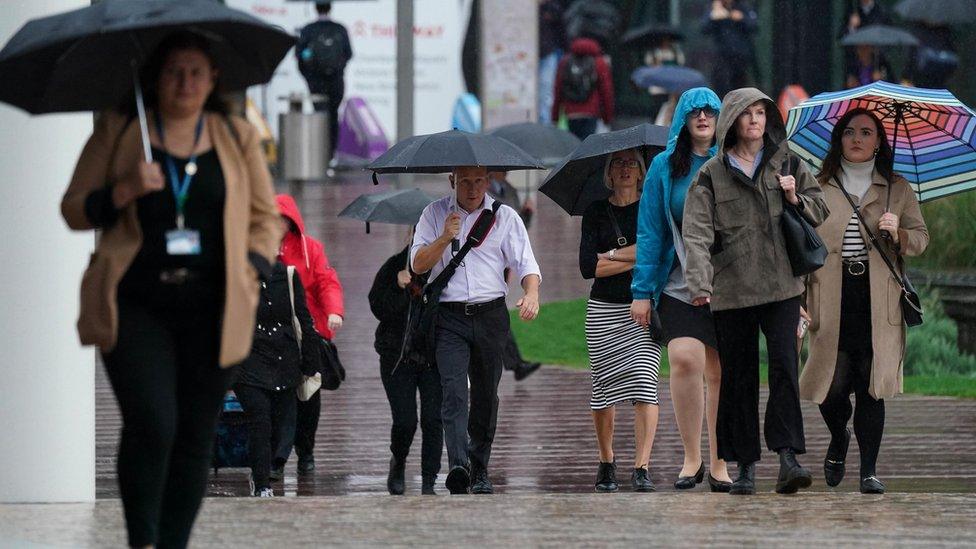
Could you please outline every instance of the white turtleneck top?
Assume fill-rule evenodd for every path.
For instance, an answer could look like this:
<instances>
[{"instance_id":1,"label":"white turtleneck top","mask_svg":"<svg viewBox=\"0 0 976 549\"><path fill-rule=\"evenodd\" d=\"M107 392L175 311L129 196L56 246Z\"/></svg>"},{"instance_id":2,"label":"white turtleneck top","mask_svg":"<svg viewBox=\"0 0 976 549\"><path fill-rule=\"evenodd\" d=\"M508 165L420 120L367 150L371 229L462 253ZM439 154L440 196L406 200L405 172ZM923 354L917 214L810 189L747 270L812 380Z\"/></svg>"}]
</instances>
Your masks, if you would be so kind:
<instances>
[{"instance_id":1,"label":"white turtleneck top","mask_svg":"<svg viewBox=\"0 0 976 549\"><path fill-rule=\"evenodd\" d=\"M872 183L872 176L875 162L873 157L866 162L856 163L850 162L841 157L841 168L838 179L845 189L850 193L856 205L860 203ZM857 216L853 211L844 233L841 253L843 261L868 261L867 247L860 231L860 224Z\"/></svg>"}]
</instances>

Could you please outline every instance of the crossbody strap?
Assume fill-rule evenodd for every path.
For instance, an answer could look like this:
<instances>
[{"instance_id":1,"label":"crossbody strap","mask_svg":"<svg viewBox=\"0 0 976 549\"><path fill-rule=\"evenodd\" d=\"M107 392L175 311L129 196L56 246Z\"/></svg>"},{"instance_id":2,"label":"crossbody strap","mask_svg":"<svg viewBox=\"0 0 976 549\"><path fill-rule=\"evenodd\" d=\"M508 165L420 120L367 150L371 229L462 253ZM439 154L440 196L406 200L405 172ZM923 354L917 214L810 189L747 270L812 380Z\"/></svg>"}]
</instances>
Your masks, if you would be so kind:
<instances>
[{"instance_id":1,"label":"crossbody strap","mask_svg":"<svg viewBox=\"0 0 976 549\"><path fill-rule=\"evenodd\" d=\"M871 242L877 249L879 254L894 278L898 281L904 291L905 287L901 277L891 261L887 256L873 232L867 224L857 206L848 192L844 187L843 184L835 179L835 181L852 207L855 214L868 235Z\"/></svg>"},{"instance_id":2,"label":"crossbody strap","mask_svg":"<svg viewBox=\"0 0 976 549\"><path fill-rule=\"evenodd\" d=\"M616 242L619 247L624 247L628 245L628 239L623 235L618 222L612 210L612 206L608 199L607 204L607 211L610 222L616 238Z\"/></svg>"},{"instance_id":3,"label":"crossbody strap","mask_svg":"<svg viewBox=\"0 0 976 549\"><path fill-rule=\"evenodd\" d=\"M300 350L302 345L302 332L300 323L298 320L295 310L294 299L294 284L295 266L287 266L286 270L287 274L289 295L291 307L292 322L296 337L297 342Z\"/></svg>"},{"instance_id":4,"label":"crossbody strap","mask_svg":"<svg viewBox=\"0 0 976 549\"><path fill-rule=\"evenodd\" d=\"M487 228L483 235L478 235L469 233L464 244L451 260L442 272L433 280L429 282L425 288L425 293L431 293L435 291L443 290L447 285L468 252L474 247L481 244L490 232L494 225L494 219L500 206L502 205L500 201L495 201L488 215L487 224Z\"/></svg>"}]
</instances>

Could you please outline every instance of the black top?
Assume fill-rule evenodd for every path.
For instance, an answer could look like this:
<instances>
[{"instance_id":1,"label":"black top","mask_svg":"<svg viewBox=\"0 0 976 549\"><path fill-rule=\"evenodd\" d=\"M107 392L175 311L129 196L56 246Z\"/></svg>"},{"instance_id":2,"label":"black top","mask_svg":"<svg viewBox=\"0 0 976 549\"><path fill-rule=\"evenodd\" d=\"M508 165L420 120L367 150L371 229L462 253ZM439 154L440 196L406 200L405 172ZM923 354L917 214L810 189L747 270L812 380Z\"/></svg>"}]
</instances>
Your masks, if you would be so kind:
<instances>
[{"instance_id":1,"label":"black top","mask_svg":"<svg viewBox=\"0 0 976 549\"><path fill-rule=\"evenodd\" d=\"M397 283L397 273L406 268L408 247L386 261L377 273L368 296L370 307L373 314L380 322L376 329L374 347L378 354L399 357L406 328L411 295L419 295L426 280L426 275L413 275L411 285L404 289L400 288Z\"/></svg>"},{"instance_id":2,"label":"black top","mask_svg":"<svg viewBox=\"0 0 976 549\"><path fill-rule=\"evenodd\" d=\"M237 382L270 390L281 391L294 388L302 381L302 374L311 375L320 370L319 359L319 336L314 327L313 320L306 305L305 294L300 277L294 274L294 297L295 313L302 330L302 344L300 352L292 320L292 310L288 287L287 268L280 260L275 266L267 282L261 282L261 291L256 313L256 324L251 354L240 366Z\"/></svg>"},{"instance_id":3,"label":"black top","mask_svg":"<svg viewBox=\"0 0 976 549\"><path fill-rule=\"evenodd\" d=\"M193 285L201 295L189 299L223 298L224 258L224 237L223 218L225 195L224 177L217 154L213 149L197 157L198 170L192 179L185 205L185 224L187 229L200 231L201 251L200 255L168 255L166 245L166 232L176 229L176 210L174 194L165 168L164 153L153 147L153 157L162 163L166 186L164 190L147 194L137 199L138 218L143 237L143 243L135 259L119 284L119 294L130 296L164 295L173 286L161 284L158 277L161 270L187 268L194 272ZM173 157L178 177L182 178L187 159Z\"/></svg>"},{"instance_id":4,"label":"black top","mask_svg":"<svg viewBox=\"0 0 976 549\"><path fill-rule=\"evenodd\" d=\"M591 289L590 298L611 303L630 303L632 299L631 288L632 270L608 277L595 278L597 262L597 254L636 243L637 221L639 209L639 200L625 207L613 206L607 199L593 202L583 214L579 261L581 274L586 279L595 279ZM609 215L608 206L613 213L623 237L628 240L624 246L619 245Z\"/></svg>"}]
</instances>

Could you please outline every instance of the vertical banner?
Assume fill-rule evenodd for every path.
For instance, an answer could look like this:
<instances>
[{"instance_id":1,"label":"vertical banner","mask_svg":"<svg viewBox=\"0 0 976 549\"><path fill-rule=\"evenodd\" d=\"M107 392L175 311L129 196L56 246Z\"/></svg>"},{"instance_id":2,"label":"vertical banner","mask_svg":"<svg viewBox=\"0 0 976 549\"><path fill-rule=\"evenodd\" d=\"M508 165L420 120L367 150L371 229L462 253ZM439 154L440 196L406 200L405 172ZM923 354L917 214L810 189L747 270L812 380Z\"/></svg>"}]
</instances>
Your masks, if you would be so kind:
<instances>
[{"instance_id":1,"label":"vertical banner","mask_svg":"<svg viewBox=\"0 0 976 549\"><path fill-rule=\"evenodd\" d=\"M414 59L415 81L414 126L416 134L431 133L450 129L452 105L463 91L460 56L466 20L465 7L470 2L465 0L416 0L414 8ZM348 31L354 56L345 70L345 98L362 97L377 116L385 134L393 142L396 136L396 0L340 1L333 1L330 18L344 25ZM249 96L262 111L276 136L278 114L287 110L287 104L282 98L294 92L309 93L306 84L298 69L293 51L280 64L273 79L266 85L253 87L248 92ZM225 0L228 5L254 15L297 35L301 28L317 18L314 3L279 0Z\"/></svg>"},{"instance_id":2,"label":"vertical banner","mask_svg":"<svg viewBox=\"0 0 976 549\"><path fill-rule=\"evenodd\" d=\"M538 0L481 0L480 6L481 42L480 52L482 107L482 131L509 124L537 120L538 72Z\"/></svg>"}]
</instances>

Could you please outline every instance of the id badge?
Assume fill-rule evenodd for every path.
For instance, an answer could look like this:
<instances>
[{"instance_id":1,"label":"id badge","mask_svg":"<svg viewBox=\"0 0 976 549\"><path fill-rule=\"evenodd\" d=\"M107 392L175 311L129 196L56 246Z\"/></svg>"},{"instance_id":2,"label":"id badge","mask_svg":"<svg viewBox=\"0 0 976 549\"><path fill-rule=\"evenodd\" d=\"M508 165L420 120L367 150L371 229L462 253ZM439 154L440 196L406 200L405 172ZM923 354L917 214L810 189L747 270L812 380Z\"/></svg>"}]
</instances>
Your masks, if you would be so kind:
<instances>
[{"instance_id":1,"label":"id badge","mask_svg":"<svg viewBox=\"0 0 976 549\"><path fill-rule=\"evenodd\" d=\"M201 251L200 233L195 230L178 229L165 232L167 252L170 255L199 255Z\"/></svg>"}]
</instances>

